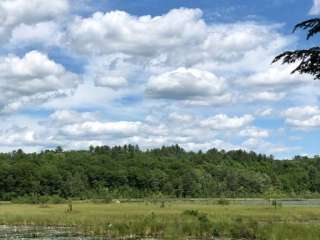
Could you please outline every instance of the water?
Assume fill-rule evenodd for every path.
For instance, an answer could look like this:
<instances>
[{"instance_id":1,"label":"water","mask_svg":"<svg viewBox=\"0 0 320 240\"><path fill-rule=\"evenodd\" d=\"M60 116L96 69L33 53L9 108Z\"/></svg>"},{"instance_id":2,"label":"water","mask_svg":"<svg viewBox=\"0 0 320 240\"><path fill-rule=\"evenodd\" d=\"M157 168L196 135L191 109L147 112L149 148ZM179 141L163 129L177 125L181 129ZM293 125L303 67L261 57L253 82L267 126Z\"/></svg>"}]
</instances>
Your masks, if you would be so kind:
<instances>
[{"instance_id":1,"label":"water","mask_svg":"<svg viewBox=\"0 0 320 240\"><path fill-rule=\"evenodd\" d=\"M14 226L0 225L0 240L28 240L32 239L45 240L111 240L110 238L102 237L92 237L84 236L80 234L75 234L72 230L72 228L62 227L53 227L31 226ZM139 240L160 240L153 238L139 238ZM120 238L123 239L125 238Z\"/></svg>"},{"instance_id":2,"label":"water","mask_svg":"<svg viewBox=\"0 0 320 240\"><path fill-rule=\"evenodd\" d=\"M315 207L320 205L320 200L318 199L300 199L302 200L296 199L278 199L277 201L281 203L285 206L307 206L312 207L310 206L315 206ZM267 205L271 203L267 201L262 199L239 199L237 200L233 200L233 202L237 204L248 205Z\"/></svg>"},{"instance_id":3,"label":"water","mask_svg":"<svg viewBox=\"0 0 320 240\"><path fill-rule=\"evenodd\" d=\"M31 226L33 227L27 226L0 226L0 239L13 240L25 240L29 239L50 240L56 240L54 239L61 240L101 240L106 238L98 237L88 237L77 234L72 233L71 228L55 227L43 227Z\"/></svg>"}]
</instances>

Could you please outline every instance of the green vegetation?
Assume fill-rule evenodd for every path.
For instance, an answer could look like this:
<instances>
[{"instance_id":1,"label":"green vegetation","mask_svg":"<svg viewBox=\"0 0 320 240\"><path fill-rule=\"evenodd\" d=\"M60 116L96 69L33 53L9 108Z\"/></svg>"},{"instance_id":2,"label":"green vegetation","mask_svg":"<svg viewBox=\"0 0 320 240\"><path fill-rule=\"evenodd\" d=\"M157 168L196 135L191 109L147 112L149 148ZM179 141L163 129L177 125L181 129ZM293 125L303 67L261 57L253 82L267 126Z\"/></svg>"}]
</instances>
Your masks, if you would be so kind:
<instances>
[{"instance_id":1,"label":"green vegetation","mask_svg":"<svg viewBox=\"0 0 320 240\"><path fill-rule=\"evenodd\" d=\"M140 151L138 146L126 145L122 147L92 147L87 151L63 151L60 147L55 151L46 151L39 153L26 154L21 150L6 154L0 154L0 200L6 201L10 200L19 203L59 203L67 200L63 199L96 199L107 202L111 199L134 198L141 198L160 199L164 197L181 198L191 197L196 198L214 197L219 198L242 197L258 197L270 199L276 199L280 197L318 197L320 192L320 157L309 158L303 157L297 157L293 160L282 161L274 160L272 156L257 154L253 152L235 151L226 152L212 149L205 153L201 152L187 152L178 146L166 147L145 151Z\"/></svg>"},{"instance_id":2,"label":"green vegetation","mask_svg":"<svg viewBox=\"0 0 320 240\"><path fill-rule=\"evenodd\" d=\"M45 209L36 205L0 204L0 224L19 225L54 226L73 227L74 231L89 235L115 237L157 237L163 239L185 239L189 238L204 239L212 239L213 236L222 238L271 240L320 239L320 209L315 207L290 207L286 206L276 209L271 206L223 205L219 205L209 200L203 203L197 202L168 201L165 207L161 207L160 203L155 204L148 201L139 203L101 204L73 202L73 212L66 212L66 208L69 208L68 203L56 205L48 205Z\"/></svg>"},{"instance_id":3,"label":"green vegetation","mask_svg":"<svg viewBox=\"0 0 320 240\"><path fill-rule=\"evenodd\" d=\"M263 195L271 188L288 195L318 193L320 189L320 158L306 159L297 158L293 161L276 161L271 157L238 151L225 152L213 149L205 153L186 152L178 146L169 147L145 152L140 151L137 147L125 146L112 148L104 147L92 148L88 151L73 151L69 152L55 151L48 151L38 154L26 154L21 151L0 155L0 175L1 179L0 198L4 200L25 197L39 198L39 196L59 196L65 198L96 198L113 197L120 198L153 196L157 194L176 197L218 197L222 196L231 197L237 196L242 197Z\"/></svg>"},{"instance_id":4,"label":"green vegetation","mask_svg":"<svg viewBox=\"0 0 320 240\"><path fill-rule=\"evenodd\" d=\"M207 152L187 152L178 146L166 147L142 152L137 146L128 146L120 147L92 147L87 151L63 151L60 147L55 151L27 154L20 150L9 154L0 153L0 200L13 202L0 204L0 224L15 225L62 226L72 227L73 231L91 235L98 235L110 237L155 237L163 239L212 239L212 237L231 239L259 239L263 240L286 239L320 239L320 210L315 207L297 207L282 205L281 198L294 197L318 197L320 192L320 157L309 158L297 156L294 160L278 161L269 156L241 151L219 151L213 148ZM259 197L265 200L265 205L237 205L235 200L231 199L237 197Z\"/></svg>"}]
</instances>

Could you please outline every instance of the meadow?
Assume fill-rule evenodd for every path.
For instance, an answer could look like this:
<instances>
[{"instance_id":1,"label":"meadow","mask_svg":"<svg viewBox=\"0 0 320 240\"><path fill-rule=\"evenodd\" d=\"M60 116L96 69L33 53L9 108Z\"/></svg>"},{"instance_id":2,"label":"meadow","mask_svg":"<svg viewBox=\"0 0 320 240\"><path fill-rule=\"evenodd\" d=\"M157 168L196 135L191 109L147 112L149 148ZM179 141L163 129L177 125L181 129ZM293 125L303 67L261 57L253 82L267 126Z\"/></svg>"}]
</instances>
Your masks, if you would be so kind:
<instances>
[{"instance_id":1,"label":"meadow","mask_svg":"<svg viewBox=\"0 0 320 240\"><path fill-rule=\"evenodd\" d=\"M101 236L111 239L138 239L146 237L152 237L158 239L260 239L264 240L307 239L320 239L320 209L316 206L280 206L276 207L269 205L243 205L212 200L202 201L177 201L153 202L147 201L141 202L107 203L89 202L72 202L72 211L69 204L43 205L36 205L4 203L0 204L0 225L25 226L42 226L71 227L72 231L89 236Z\"/></svg>"}]
</instances>

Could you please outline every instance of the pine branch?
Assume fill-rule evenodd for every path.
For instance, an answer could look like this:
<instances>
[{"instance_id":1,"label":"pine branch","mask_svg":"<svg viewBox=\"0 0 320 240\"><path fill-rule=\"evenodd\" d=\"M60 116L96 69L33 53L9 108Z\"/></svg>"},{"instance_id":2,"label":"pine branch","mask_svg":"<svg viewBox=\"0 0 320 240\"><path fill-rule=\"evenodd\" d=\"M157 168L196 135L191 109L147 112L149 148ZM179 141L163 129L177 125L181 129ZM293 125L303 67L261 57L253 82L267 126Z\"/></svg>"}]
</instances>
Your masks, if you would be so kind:
<instances>
[{"instance_id":1,"label":"pine branch","mask_svg":"<svg viewBox=\"0 0 320 240\"><path fill-rule=\"evenodd\" d=\"M288 51L281 54L274 58L273 63L281 61L283 65L284 64L289 64L294 63L298 61L301 61L299 65L292 71L292 73L309 74L313 75L315 79L320 79L320 47L314 47L314 48L292 51Z\"/></svg>"},{"instance_id":2,"label":"pine branch","mask_svg":"<svg viewBox=\"0 0 320 240\"><path fill-rule=\"evenodd\" d=\"M310 19L297 24L294 28L293 31L294 32L298 29L308 30L308 32L307 39L311 38L311 37L320 32L320 18L313 18L315 19Z\"/></svg>"}]
</instances>

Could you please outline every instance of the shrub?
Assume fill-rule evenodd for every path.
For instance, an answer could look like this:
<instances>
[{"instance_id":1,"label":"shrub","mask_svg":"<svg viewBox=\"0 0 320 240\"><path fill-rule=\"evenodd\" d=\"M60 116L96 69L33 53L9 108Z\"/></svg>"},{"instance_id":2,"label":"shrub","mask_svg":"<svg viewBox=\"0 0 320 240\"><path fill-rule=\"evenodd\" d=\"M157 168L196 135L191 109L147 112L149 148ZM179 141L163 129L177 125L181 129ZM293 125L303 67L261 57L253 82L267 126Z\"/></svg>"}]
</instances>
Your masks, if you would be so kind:
<instances>
[{"instance_id":1,"label":"shrub","mask_svg":"<svg viewBox=\"0 0 320 240\"><path fill-rule=\"evenodd\" d=\"M41 205L48 204L58 204L65 203L66 201L65 199L60 197L61 196L55 195L52 196L44 195L41 196L34 194L30 195L26 195L12 199L11 201L12 203L21 204L43 204Z\"/></svg>"},{"instance_id":2,"label":"shrub","mask_svg":"<svg viewBox=\"0 0 320 240\"><path fill-rule=\"evenodd\" d=\"M232 238L241 239L257 239L258 227L258 223L255 221L244 222L242 219L236 219L233 224L231 230L231 234Z\"/></svg>"},{"instance_id":3,"label":"shrub","mask_svg":"<svg viewBox=\"0 0 320 240\"><path fill-rule=\"evenodd\" d=\"M198 218L198 220L200 224L200 230L202 236L204 234L210 232L211 226L210 220L209 219L206 214L200 214Z\"/></svg>"},{"instance_id":4,"label":"shrub","mask_svg":"<svg viewBox=\"0 0 320 240\"><path fill-rule=\"evenodd\" d=\"M63 198L58 195L52 195L54 196L50 196L49 199L49 203L54 204L61 204L66 203L66 199Z\"/></svg>"},{"instance_id":5,"label":"shrub","mask_svg":"<svg viewBox=\"0 0 320 240\"><path fill-rule=\"evenodd\" d=\"M103 203L109 204L113 202L113 199L110 197L106 197L104 198L103 199Z\"/></svg>"},{"instance_id":6,"label":"shrub","mask_svg":"<svg viewBox=\"0 0 320 240\"><path fill-rule=\"evenodd\" d=\"M50 201L50 197L46 195L44 196L39 196L38 199L39 204L43 204L41 205L48 203Z\"/></svg>"},{"instance_id":7,"label":"shrub","mask_svg":"<svg viewBox=\"0 0 320 240\"><path fill-rule=\"evenodd\" d=\"M26 195L22 196L12 199L11 202L17 204L39 204L39 199L38 195Z\"/></svg>"},{"instance_id":8,"label":"shrub","mask_svg":"<svg viewBox=\"0 0 320 240\"><path fill-rule=\"evenodd\" d=\"M217 201L218 206L219 205L230 205L230 201L226 199L222 199L224 198L220 199Z\"/></svg>"}]
</instances>

